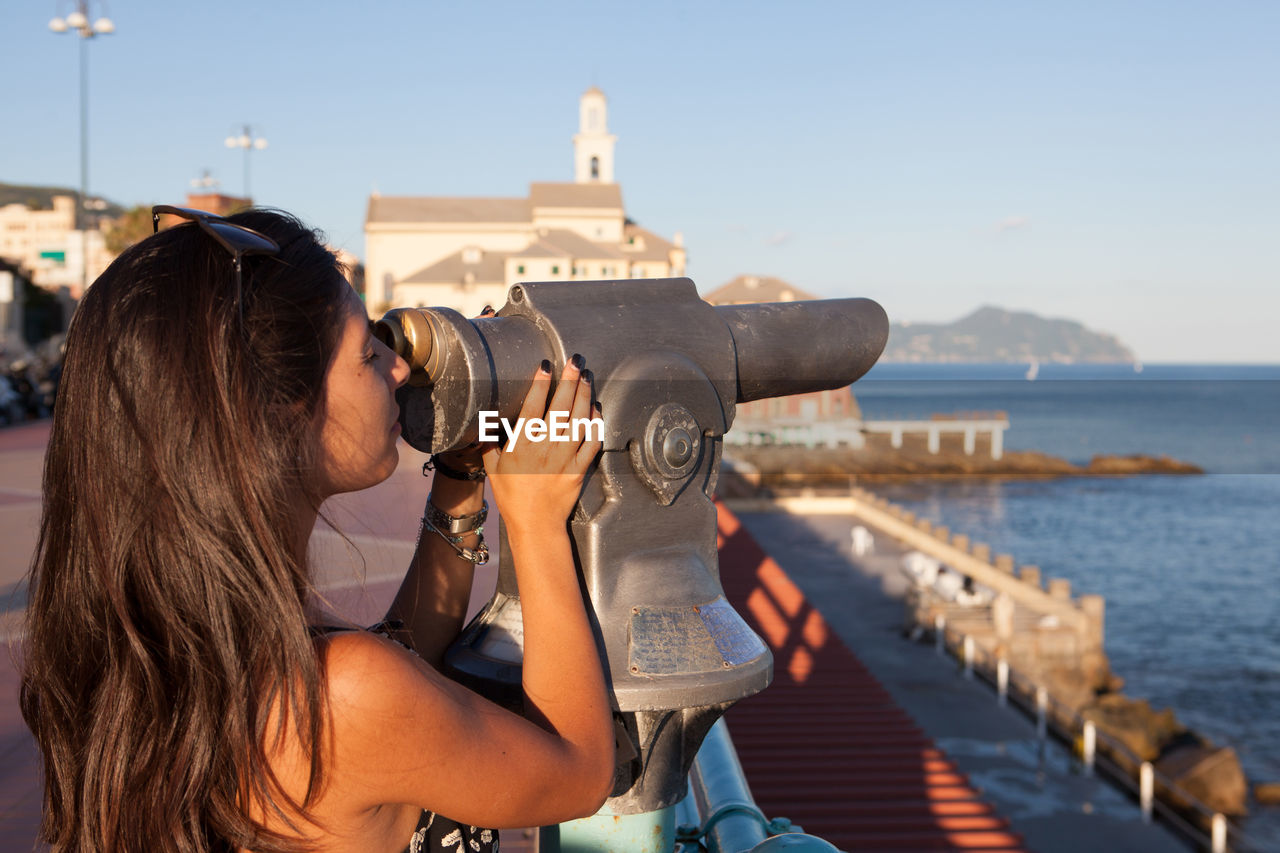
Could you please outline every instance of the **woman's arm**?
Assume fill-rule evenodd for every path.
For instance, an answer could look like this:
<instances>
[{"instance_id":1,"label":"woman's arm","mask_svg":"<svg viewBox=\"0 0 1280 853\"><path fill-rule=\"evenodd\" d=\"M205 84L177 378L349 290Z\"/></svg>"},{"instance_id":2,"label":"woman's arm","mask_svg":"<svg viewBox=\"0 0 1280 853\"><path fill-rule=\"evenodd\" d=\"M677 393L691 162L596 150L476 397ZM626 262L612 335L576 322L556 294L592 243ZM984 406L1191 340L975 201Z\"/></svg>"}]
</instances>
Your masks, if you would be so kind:
<instances>
[{"instance_id":1,"label":"woman's arm","mask_svg":"<svg viewBox=\"0 0 1280 853\"><path fill-rule=\"evenodd\" d=\"M581 737L581 747L593 753L606 752L610 772L614 761L612 720L596 643L585 611L567 530L568 519L579 498L584 474L602 447L602 441L520 443L510 452L492 446L484 452L486 467L492 473L495 498L502 511L520 593L524 635L522 674L527 717L567 739ZM575 355L566 365L549 405L542 405L550 386L550 372L538 372L520 415L548 418L551 411L568 411L571 421L593 416L591 377L580 356Z\"/></svg>"},{"instance_id":2,"label":"woman's arm","mask_svg":"<svg viewBox=\"0 0 1280 853\"><path fill-rule=\"evenodd\" d=\"M406 636L398 637L436 668L441 666L445 650L460 632L470 596L473 579L473 564L460 557L448 543L423 524L412 561L400 588L387 613L387 619L403 622ZM483 504L484 482L454 480L438 473L433 478L429 501L446 514L459 517L479 512ZM451 467L462 470L480 467L479 452L449 455ZM471 533L458 544L473 549L478 545L479 535Z\"/></svg>"}]
</instances>

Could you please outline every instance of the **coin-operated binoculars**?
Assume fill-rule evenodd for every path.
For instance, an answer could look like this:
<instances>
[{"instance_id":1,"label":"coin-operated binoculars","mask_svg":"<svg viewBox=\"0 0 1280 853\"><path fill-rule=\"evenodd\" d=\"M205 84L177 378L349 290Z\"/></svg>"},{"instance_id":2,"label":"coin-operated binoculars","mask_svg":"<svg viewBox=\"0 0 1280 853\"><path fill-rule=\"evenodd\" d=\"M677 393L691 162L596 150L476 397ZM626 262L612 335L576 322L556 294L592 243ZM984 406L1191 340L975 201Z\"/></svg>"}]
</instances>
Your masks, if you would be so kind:
<instances>
[{"instance_id":1,"label":"coin-operated binoculars","mask_svg":"<svg viewBox=\"0 0 1280 853\"><path fill-rule=\"evenodd\" d=\"M624 815L660 810L684 798L687 773L705 733L732 703L766 688L772 676L772 654L725 600L718 571L714 493L724 435L732 425L736 404L758 399L847 386L871 367L887 342L888 322L882 307L867 299L847 299L713 307L700 299L690 279L517 284L496 316L469 320L450 309L395 309L378 322L378 334L411 364L412 377L399 393L404 440L419 450L438 453L476 440L482 410L515 420L535 365L546 357L558 368L576 351L587 358L605 423L603 453L588 475L569 527L618 720L618 763L608 813ZM503 704L520 710L522 635L519 593L505 534L499 531L500 564L496 593L445 656L451 676Z\"/></svg>"}]
</instances>

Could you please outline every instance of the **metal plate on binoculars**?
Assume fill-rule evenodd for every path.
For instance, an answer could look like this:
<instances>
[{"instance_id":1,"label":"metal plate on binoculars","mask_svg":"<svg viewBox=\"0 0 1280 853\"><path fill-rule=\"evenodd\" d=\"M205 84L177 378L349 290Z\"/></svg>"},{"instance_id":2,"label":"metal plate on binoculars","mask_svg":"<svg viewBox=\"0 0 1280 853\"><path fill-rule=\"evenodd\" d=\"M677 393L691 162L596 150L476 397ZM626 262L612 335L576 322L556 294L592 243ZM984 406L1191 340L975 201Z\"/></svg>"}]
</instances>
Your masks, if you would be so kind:
<instances>
[{"instance_id":1,"label":"metal plate on binoculars","mask_svg":"<svg viewBox=\"0 0 1280 853\"><path fill-rule=\"evenodd\" d=\"M756 659L766 652L763 642L743 621L724 598L720 597L709 603L699 606L669 607L638 606L632 609L630 624L629 668L632 674L654 676L704 673L741 665Z\"/></svg>"}]
</instances>

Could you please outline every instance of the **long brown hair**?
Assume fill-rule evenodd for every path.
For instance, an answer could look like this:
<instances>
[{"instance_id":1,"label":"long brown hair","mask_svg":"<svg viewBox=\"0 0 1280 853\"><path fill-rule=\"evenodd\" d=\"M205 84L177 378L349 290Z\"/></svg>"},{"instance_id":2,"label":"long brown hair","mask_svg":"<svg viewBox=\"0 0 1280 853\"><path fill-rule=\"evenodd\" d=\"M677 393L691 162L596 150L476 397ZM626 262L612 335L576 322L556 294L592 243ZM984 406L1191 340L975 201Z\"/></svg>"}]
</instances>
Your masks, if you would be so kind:
<instances>
[{"instance_id":1,"label":"long brown hair","mask_svg":"<svg viewBox=\"0 0 1280 853\"><path fill-rule=\"evenodd\" d=\"M64 371L45 460L42 522L32 569L21 691L21 710L42 751L45 781L43 835L56 851L293 849L296 845L256 824L246 813L252 801L291 819L318 794L324 683L305 615L310 583L297 522L299 500L319 502L307 475L316 452L315 417L323 397L323 376L338 338L344 284L339 264L312 230L278 212L250 211L230 218L277 240L279 255L245 257L243 293L237 305L232 257L193 223L171 228L128 248L87 291L69 328ZM301 803L292 802L275 781L267 755L283 724L293 728L311 757L310 783Z\"/></svg>"}]
</instances>

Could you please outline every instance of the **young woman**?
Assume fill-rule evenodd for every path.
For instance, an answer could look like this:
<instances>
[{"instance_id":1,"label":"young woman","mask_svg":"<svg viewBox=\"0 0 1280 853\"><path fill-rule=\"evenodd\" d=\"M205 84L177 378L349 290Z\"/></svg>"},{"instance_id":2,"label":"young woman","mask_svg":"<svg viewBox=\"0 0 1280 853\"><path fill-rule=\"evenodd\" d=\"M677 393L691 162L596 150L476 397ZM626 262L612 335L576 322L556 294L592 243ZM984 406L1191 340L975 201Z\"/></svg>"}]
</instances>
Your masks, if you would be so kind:
<instances>
[{"instance_id":1,"label":"young woman","mask_svg":"<svg viewBox=\"0 0 1280 853\"><path fill-rule=\"evenodd\" d=\"M608 794L615 755L608 699L574 570L565 524L599 442L522 442L514 450L474 449L440 457L421 537L384 633L324 628L335 621L316 612L305 549L321 503L332 494L374 486L395 470L398 411L393 392L407 379L407 365L371 335L366 310L317 236L286 214L258 211L222 218L168 208L183 221L128 249L86 293L69 330L64 376L46 457L43 518L32 576L20 706L45 758L44 836L55 851L497 850L495 828L549 824L594 813ZM525 717L509 713L442 676L436 668L462 621L479 542L484 470L506 525L521 589L525 624ZM549 363L536 365L523 416L591 416L590 374L576 355L553 384Z\"/></svg>"}]
</instances>

